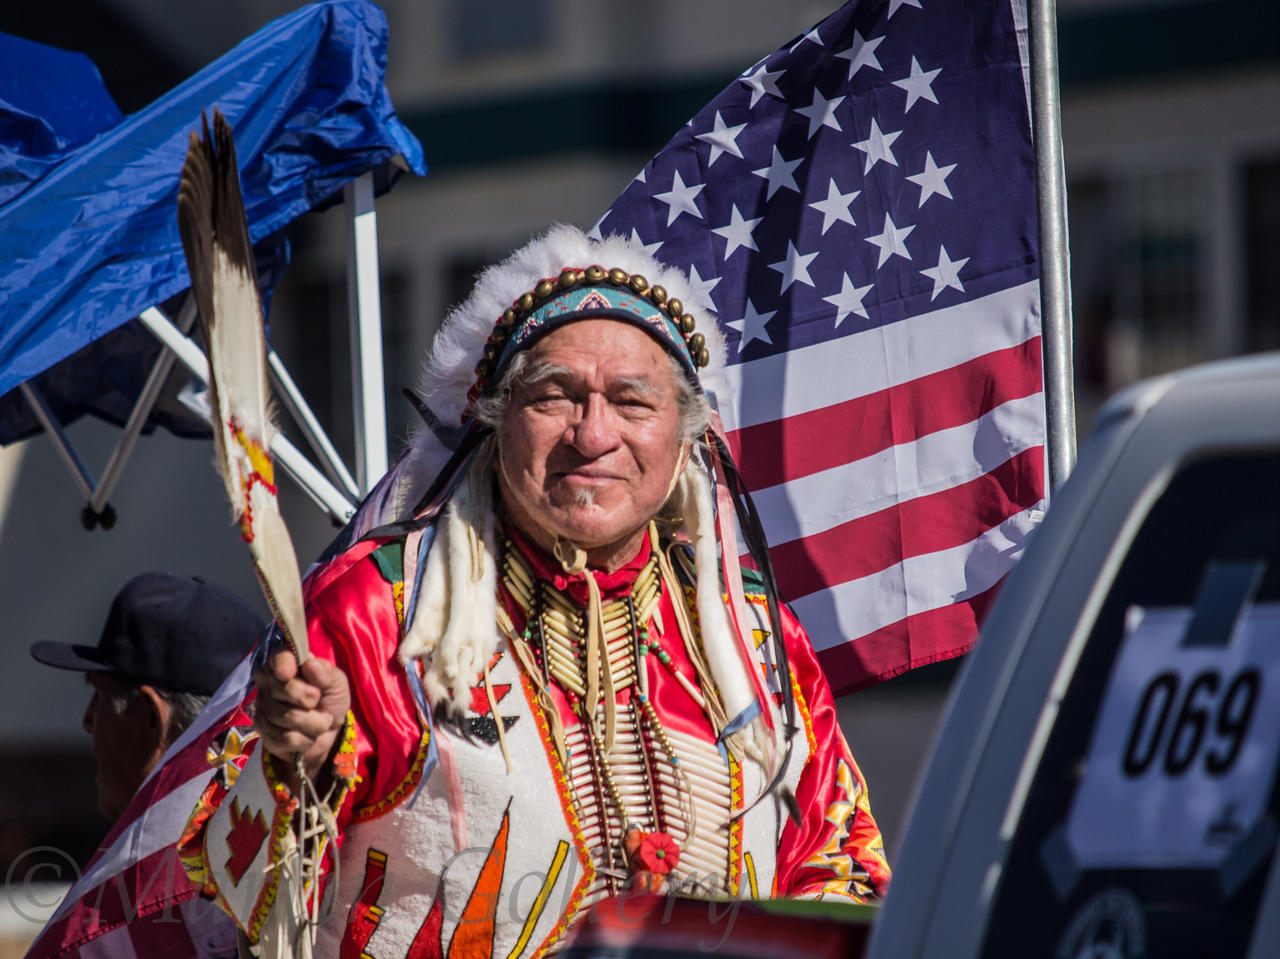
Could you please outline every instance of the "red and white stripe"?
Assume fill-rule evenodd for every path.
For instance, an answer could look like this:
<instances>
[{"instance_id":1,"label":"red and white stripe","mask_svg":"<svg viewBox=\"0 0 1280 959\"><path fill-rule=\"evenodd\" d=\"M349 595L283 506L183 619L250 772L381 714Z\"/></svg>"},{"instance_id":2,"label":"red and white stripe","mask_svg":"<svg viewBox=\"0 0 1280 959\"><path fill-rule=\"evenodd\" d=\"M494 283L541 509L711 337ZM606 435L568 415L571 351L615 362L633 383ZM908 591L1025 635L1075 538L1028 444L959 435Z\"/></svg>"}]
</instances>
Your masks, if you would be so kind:
<instances>
[{"instance_id":1,"label":"red and white stripe","mask_svg":"<svg viewBox=\"0 0 1280 959\"><path fill-rule=\"evenodd\" d=\"M1045 427L1037 282L1031 282L958 305L811 347L729 368L734 406L727 412L730 445L763 519L780 591L804 622L837 695L920 665L956 655L972 646L977 622L1045 511Z\"/></svg>"},{"instance_id":2,"label":"red and white stripe","mask_svg":"<svg viewBox=\"0 0 1280 959\"><path fill-rule=\"evenodd\" d=\"M234 928L213 903L197 898L197 892L178 859L176 843L212 772L207 758L209 745L248 691L252 668L252 653L241 662L216 693L195 723L176 741L135 796L27 954L26 959L46 959L77 955L86 959L121 959L226 955L234 952Z\"/></svg>"}]
</instances>

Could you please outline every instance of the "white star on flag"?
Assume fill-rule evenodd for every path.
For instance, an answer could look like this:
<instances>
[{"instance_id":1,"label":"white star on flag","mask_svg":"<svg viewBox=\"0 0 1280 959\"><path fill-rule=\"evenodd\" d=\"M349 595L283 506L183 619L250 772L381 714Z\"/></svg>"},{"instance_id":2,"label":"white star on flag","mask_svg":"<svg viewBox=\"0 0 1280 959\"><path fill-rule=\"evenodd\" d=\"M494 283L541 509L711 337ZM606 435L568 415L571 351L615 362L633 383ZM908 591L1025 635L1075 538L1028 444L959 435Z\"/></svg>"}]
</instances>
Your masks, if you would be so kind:
<instances>
[{"instance_id":1,"label":"white star on flag","mask_svg":"<svg viewBox=\"0 0 1280 959\"><path fill-rule=\"evenodd\" d=\"M695 203L695 199L699 192L704 188L704 184L685 185L678 170L674 174L671 190L665 193L655 194L655 198L669 206L667 224L671 225L681 213L686 212L701 220L702 216Z\"/></svg>"},{"instance_id":2,"label":"white star on flag","mask_svg":"<svg viewBox=\"0 0 1280 959\"><path fill-rule=\"evenodd\" d=\"M662 245L662 240L652 243L645 243L641 237L637 229L633 227L632 232L632 239L643 246L644 250L654 256Z\"/></svg>"},{"instance_id":3,"label":"white star on flag","mask_svg":"<svg viewBox=\"0 0 1280 959\"><path fill-rule=\"evenodd\" d=\"M846 194L840 193L833 177L829 182L827 197L823 200L811 203L808 206L823 214L822 234L825 235L829 228L838 221L845 222L851 225L856 225L850 207L852 201L858 197L861 191L856 190Z\"/></svg>"},{"instance_id":4,"label":"white star on flag","mask_svg":"<svg viewBox=\"0 0 1280 959\"><path fill-rule=\"evenodd\" d=\"M744 219L735 204L731 208L730 222L725 226L718 228L714 228L711 232L726 239L725 260L739 247L759 251L751 233L764 217Z\"/></svg>"},{"instance_id":5,"label":"white star on flag","mask_svg":"<svg viewBox=\"0 0 1280 959\"><path fill-rule=\"evenodd\" d=\"M741 319L726 321L725 325L739 333L738 353L740 354L750 342L758 339L772 346L772 341L766 329L766 324L776 315L777 310L763 313L758 313L748 297L744 315Z\"/></svg>"},{"instance_id":6,"label":"white star on flag","mask_svg":"<svg viewBox=\"0 0 1280 959\"><path fill-rule=\"evenodd\" d=\"M808 272L808 265L818 256L817 252L809 254L800 254L792 241L788 240L788 249L786 259L770 264L770 268L782 274L783 278L781 292L785 292L792 284L798 281L809 286L815 286Z\"/></svg>"},{"instance_id":7,"label":"white star on flag","mask_svg":"<svg viewBox=\"0 0 1280 959\"><path fill-rule=\"evenodd\" d=\"M834 115L837 108L846 98L841 96L828 100L815 88L812 102L809 106L798 108L796 112L806 117L809 121L808 138L811 139L819 128L825 126L842 132L842 128Z\"/></svg>"},{"instance_id":8,"label":"white star on flag","mask_svg":"<svg viewBox=\"0 0 1280 959\"><path fill-rule=\"evenodd\" d=\"M707 300L711 300L711 292L720 281L722 277L718 275L703 279L698 272L696 265L690 265L689 272L689 286Z\"/></svg>"},{"instance_id":9,"label":"white star on flag","mask_svg":"<svg viewBox=\"0 0 1280 959\"><path fill-rule=\"evenodd\" d=\"M910 6L919 9L923 9L920 0L890 0L890 3L886 19L890 19L903 6Z\"/></svg>"},{"instance_id":10,"label":"white star on flag","mask_svg":"<svg viewBox=\"0 0 1280 959\"><path fill-rule=\"evenodd\" d=\"M846 50L835 54L836 57L849 60L848 79L852 79L858 70L865 66L879 71L883 69L875 54L875 50L883 42L884 37L869 39L864 38L859 31L855 29L852 45Z\"/></svg>"},{"instance_id":11,"label":"white star on flag","mask_svg":"<svg viewBox=\"0 0 1280 959\"><path fill-rule=\"evenodd\" d=\"M818 27L815 27L798 39L790 48L790 52L793 52L804 43L811 40L819 46L825 46L820 36Z\"/></svg>"},{"instance_id":12,"label":"white star on flag","mask_svg":"<svg viewBox=\"0 0 1280 959\"><path fill-rule=\"evenodd\" d=\"M711 145L708 167L712 166L723 153L729 153L739 158L744 157L736 142L736 138L747 125L746 123L731 127L724 123L718 110L714 118L714 128L709 132L697 135L696 139L706 142Z\"/></svg>"},{"instance_id":13,"label":"white star on flag","mask_svg":"<svg viewBox=\"0 0 1280 959\"><path fill-rule=\"evenodd\" d=\"M847 273L843 275L842 287L839 293L823 297L823 300L835 306L837 310L837 316L835 322L837 328L851 313L855 313L865 318L869 318L862 302L866 294L873 288L871 284L861 287L856 287Z\"/></svg>"},{"instance_id":14,"label":"white star on flag","mask_svg":"<svg viewBox=\"0 0 1280 959\"><path fill-rule=\"evenodd\" d=\"M934 286L931 296L931 302L946 288L951 288L964 293L964 288L958 277L959 272L970 259L962 258L954 261L949 258L945 246L940 246L938 266L919 271L934 282Z\"/></svg>"},{"instance_id":15,"label":"white star on flag","mask_svg":"<svg viewBox=\"0 0 1280 959\"><path fill-rule=\"evenodd\" d=\"M899 228L893 222L890 216L886 213L884 230L878 235L865 237L866 241L880 248L880 252L877 267L882 267L891 255L899 255L908 260L913 259L905 247L905 239L915 229L914 225Z\"/></svg>"},{"instance_id":16,"label":"white star on flag","mask_svg":"<svg viewBox=\"0 0 1280 959\"><path fill-rule=\"evenodd\" d=\"M922 98L937 104L938 100L932 90L931 84L941 71L940 68L928 71L923 71L918 62L917 58L913 56L911 60L911 71L909 76L901 80L893 81L893 85L905 90L907 94L907 99L904 113L909 112L913 105Z\"/></svg>"},{"instance_id":17,"label":"white star on flag","mask_svg":"<svg viewBox=\"0 0 1280 959\"><path fill-rule=\"evenodd\" d=\"M791 161L783 159L775 144L772 148L772 159L769 167L753 170L753 174L768 180L766 199L771 199L777 190L784 187L798 193L800 191L794 177L794 170L803 163L804 157Z\"/></svg>"},{"instance_id":18,"label":"white star on flag","mask_svg":"<svg viewBox=\"0 0 1280 959\"><path fill-rule=\"evenodd\" d=\"M900 136L902 131L898 131L886 134L880 130L877 120L873 116L871 128L868 139L852 144L854 148L867 154L864 174L869 173L876 163L882 160L894 166L899 165L891 150L893 142Z\"/></svg>"},{"instance_id":19,"label":"white star on flag","mask_svg":"<svg viewBox=\"0 0 1280 959\"><path fill-rule=\"evenodd\" d=\"M956 164L951 164L944 167L938 167L932 157L931 152L927 152L925 166L922 172L918 174L907 176L907 180L920 186L921 192L918 208L923 206L926 200L934 194L940 195L949 199L953 198L946 184L946 177L956 168Z\"/></svg>"},{"instance_id":20,"label":"white star on flag","mask_svg":"<svg viewBox=\"0 0 1280 959\"><path fill-rule=\"evenodd\" d=\"M784 98L776 83L777 79L785 74L786 70L770 71L765 70L766 61L761 61L754 69L739 79L753 91L748 108L754 108L761 98L767 94L779 100Z\"/></svg>"}]
</instances>

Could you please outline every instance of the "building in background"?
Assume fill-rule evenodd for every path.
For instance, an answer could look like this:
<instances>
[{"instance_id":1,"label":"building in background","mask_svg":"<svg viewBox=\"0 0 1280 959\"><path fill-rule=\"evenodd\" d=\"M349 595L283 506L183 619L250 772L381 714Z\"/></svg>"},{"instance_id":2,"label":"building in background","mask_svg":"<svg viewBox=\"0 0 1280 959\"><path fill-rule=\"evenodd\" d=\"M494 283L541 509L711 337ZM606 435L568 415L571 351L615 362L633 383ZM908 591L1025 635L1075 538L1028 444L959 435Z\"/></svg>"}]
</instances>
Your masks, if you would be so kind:
<instances>
[{"instance_id":1,"label":"building in background","mask_svg":"<svg viewBox=\"0 0 1280 959\"><path fill-rule=\"evenodd\" d=\"M418 366L445 310L465 292L477 271L556 219L588 227L683 122L745 68L831 11L837 1L719 0L386 0L390 33L388 85L400 115L421 140L431 172L424 180L405 179L378 205L388 420L393 455L416 416L399 392L417 380ZM1063 122L1071 238L1077 396L1082 436L1101 399L1135 379L1213 357L1280 347L1280 136L1280 7L1271 0L1058 0ZM81 530L76 491L41 437L0 451L0 595L17 649L43 638L92 642L104 604L133 571L163 567L207 576L251 596L254 582L202 444L159 435L144 439L114 498L121 520L111 532ZM235 0L178 6L158 0L11 4L0 16L0 30L89 53L125 110L138 108L296 4L272 0ZM98 829L58 832L78 812L69 792L66 808L37 799L51 790L38 773L58 767L63 784L92 773L79 719L86 693L22 660L0 678L0 760L31 772L7 780L0 807L0 869L6 870L32 845L60 843L80 857ZM295 257L272 306L272 338L341 450L351 448L345 278L346 251L340 218L309 213L290 232ZM846 699L841 718L869 780L891 853L896 852L914 779L955 666L943 664ZM317 554L333 530L300 495L284 503L305 564ZM105 451L115 428L81 422L72 437Z\"/></svg>"},{"instance_id":2,"label":"building in background","mask_svg":"<svg viewBox=\"0 0 1280 959\"><path fill-rule=\"evenodd\" d=\"M1061 0L1059 39L1070 236L1077 394L1082 428L1102 398L1138 378L1167 372L1200 360L1280 348L1280 275L1273 266L1280 251L1280 7L1268 0L1110 0Z\"/></svg>"}]
</instances>

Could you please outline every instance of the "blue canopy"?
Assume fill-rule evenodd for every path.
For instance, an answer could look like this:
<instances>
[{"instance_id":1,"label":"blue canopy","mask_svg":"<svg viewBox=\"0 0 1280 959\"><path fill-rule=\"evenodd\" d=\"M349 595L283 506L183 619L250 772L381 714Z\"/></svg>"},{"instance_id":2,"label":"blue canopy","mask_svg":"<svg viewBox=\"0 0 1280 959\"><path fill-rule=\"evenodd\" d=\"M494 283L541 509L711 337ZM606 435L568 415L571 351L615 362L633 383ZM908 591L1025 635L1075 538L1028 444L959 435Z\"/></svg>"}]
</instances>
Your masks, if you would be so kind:
<instances>
[{"instance_id":1,"label":"blue canopy","mask_svg":"<svg viewBox=\"0 0 1280 959\"><path fill-rule=\"evenodd\" d=\"M326 0L276 20L145 109L122 120L88 59L2 36L0 63L8 63L11 49L27 59L28 72L0 70L0 384L0 424L0 443L35 430L12 389L190 286L176 223L178 180L190 133L199 128L201 111L217 106L233 126L251 237L258 243L304 212L336 202L345 183L372 170L377 192L385 192L403 168L425 175L421 145L397 118L384 85L387 24L380 9L366 0ZM83 377L48 376L51 404L66 421L83 411L76 396L59 401L57 384L83 392ZM36 71L59 74L56 99L34 91ZM116 379L98 357L91 378ZM133 379L127 354L116 364L116 372ZM129 341L147 341L145 334L122 337L127 353ZM120 389L119 382L103 382L102 389Z\"/></svg>"},{"instance_id":2,"label":"blue canopy","mask_svg":"<svg viewBox=\"0 0 1280 959\"><path fill-rule=\"evenodd\" d=\"M6 203L45 173L63 153L122 120L123 115L103 84L97 69L86 55L56 49L0 33L0 203Z\"/></svg>"}]
</instances>

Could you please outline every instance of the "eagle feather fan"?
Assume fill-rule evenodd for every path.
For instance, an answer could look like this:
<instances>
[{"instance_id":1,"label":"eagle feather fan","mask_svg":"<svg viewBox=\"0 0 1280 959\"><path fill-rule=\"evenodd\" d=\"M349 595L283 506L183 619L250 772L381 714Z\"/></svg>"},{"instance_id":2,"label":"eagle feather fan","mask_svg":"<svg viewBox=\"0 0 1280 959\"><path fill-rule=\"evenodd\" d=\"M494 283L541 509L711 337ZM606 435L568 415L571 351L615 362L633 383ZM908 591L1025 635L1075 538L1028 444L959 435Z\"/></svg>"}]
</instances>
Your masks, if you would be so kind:
<instances>
[{"instance_id":1,"label":"eagle feather fan","mask_svg":"<svg viewBox=\"0 0 1280 959\"><path fill-rule=\"evenodd\" d=\"M203 138L192 131L179 186L178 223L209 356L216 460L235 517L251 553L257 574L273 611L301 664L308 656L300 575L292 540L280 512L269 448L276 430L271 420L262 310L230 125L215 107L212 134L203 115Z\"/></svg>"}]
</instances>

